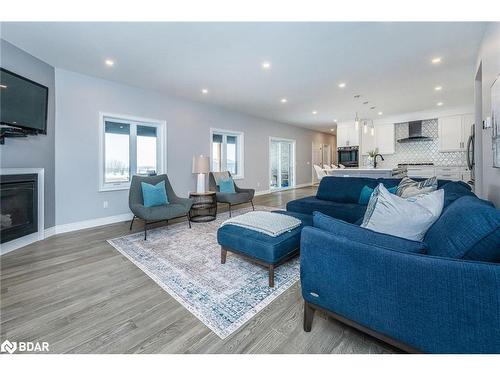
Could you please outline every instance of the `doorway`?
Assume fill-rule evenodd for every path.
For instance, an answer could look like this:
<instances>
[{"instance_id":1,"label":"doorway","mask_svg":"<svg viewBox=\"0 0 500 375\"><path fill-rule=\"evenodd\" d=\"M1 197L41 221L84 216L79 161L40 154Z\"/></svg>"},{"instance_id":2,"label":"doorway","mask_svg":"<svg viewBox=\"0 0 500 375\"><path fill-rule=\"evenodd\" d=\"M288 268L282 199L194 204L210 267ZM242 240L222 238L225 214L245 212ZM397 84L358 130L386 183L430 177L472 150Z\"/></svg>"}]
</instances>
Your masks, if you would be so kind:
<instances>
[{"instance_id":1,"label":"doorway","mask_svg":"<svg viewBox=\"0 0 500 375\"><path fill-rule=\"evenodd\" d=\"M270 183L270 190L276 191L277 190L282 190L291 188L295 186L295 140L270 137L269 147Z\"/></svg>"}]
</instances>

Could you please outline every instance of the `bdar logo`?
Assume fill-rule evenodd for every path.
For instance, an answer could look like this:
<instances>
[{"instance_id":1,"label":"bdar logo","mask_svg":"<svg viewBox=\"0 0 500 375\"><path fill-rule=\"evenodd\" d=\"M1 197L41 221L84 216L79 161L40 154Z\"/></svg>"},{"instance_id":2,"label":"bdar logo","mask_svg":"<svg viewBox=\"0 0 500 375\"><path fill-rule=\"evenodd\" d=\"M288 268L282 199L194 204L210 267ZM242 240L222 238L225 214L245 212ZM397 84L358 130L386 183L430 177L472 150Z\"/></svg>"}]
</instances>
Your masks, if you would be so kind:
<instances>
[{"instance_id":1,"label":"bdar logo","mask_svg":"<svg viewBox=\"0 0 500 375\"><path fill-rule=\"evenodd\" d=\"M17 343L15 342L10 342L9 340L5 340L1 345L0 347L0 351L3 352L7 352L11 354L12 354L16 351L17 347Z\"/></svg>"}]
</instances>

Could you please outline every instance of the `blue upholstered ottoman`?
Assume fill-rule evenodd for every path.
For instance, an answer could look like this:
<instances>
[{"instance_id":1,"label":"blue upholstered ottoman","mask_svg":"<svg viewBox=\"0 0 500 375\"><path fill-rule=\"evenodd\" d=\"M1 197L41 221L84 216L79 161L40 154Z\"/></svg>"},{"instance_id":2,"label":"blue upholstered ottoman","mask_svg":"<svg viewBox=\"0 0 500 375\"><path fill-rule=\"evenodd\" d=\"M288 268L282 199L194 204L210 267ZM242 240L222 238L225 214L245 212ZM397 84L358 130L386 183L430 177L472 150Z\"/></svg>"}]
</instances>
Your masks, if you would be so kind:
<instances>
[{"instance_id":1,"label":"blue upholstered ottoman","mask_svg":"<svg viewBox=\"0 0 500 375\"><path fill-rule=\"evenodd\" d=\"M302 221L302 225L277 237L273 237L253 230L233 225L226 225L218 229L217 236L218 242L221 246L221 263L224 264L226 260L227 251L239 254L244 256L255 262L268 268L269 272L269 286L274 288L274 269L299 253L301 231L303 227L312 225L312 216L310 215L285 211L273 211L275 212L292 216Z\"/></svg>"}]
</instances>

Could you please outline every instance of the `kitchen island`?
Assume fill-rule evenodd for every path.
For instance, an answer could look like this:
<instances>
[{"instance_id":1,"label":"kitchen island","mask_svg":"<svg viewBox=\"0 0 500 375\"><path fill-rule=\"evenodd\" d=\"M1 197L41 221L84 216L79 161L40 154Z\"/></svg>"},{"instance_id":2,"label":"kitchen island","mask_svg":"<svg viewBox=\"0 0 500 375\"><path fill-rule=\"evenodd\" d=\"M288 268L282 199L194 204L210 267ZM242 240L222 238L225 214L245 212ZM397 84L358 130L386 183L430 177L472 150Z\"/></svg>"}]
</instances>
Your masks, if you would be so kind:
<instances>
[{"instance_id":1,"label":"kitchen island","mask_svg":"<svg viewBox=\"0 0 500 375\"><path fill-rule=\"evenodd\" d=\"M388 168L347 168L343 169L334 169L326 171L327 175L331 176L342 177L357 177L380 178L391 178L393 175L393 170Z\"/></svg>"}]
</instances>

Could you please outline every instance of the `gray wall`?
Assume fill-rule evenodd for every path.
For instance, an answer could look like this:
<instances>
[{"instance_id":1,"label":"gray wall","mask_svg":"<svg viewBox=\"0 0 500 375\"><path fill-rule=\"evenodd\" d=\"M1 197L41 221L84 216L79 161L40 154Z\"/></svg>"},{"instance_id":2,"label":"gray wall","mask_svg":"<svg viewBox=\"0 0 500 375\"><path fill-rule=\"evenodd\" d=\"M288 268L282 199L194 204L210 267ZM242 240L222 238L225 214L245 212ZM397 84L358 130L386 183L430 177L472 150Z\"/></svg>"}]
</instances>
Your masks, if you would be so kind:
<instances>
[{"instance_id":1,"label":"gray wall","mask_svg":"<svg viewBox=\"0 0 500 375\"><path fill-rule=\"evenodd\" d=\"M44 168L45 183L44 188L44 222L45 228L53 227L55 223L55 75L54 68L20 49L5 41L0 38L0 65L4 68L44 85L49 88L47 135L30 136L25 138L7 138L5 144L0 146L1 159L0 164L2 168Z\"/></svg>"},{"instance_id":2,"label":"gray wall","mask_svg":"<svg viewBox=\"0 0 500 375\"><path fill-rule=\"evenodd\" d=\"M500 23L491 23L487 29L479 51L478 60L478 67L482 62L482 108L483 120L487 117L491 117L491 86L500 73ZM481 130L482 136L482 196L491 201L498 207L500 207L500 168L493 168L492 143L492 128Z\"/></svg>"},{"instance_id":3,"label":"gray wall","mask_svg":"<svg viewBox=\"0 0 500 375\"><path fill-rule=\"evenodd\" d=\"M198 102L188 101L117 83L62 70L56 68L56 158L56 224L63 224L129 213L127 203L128 191L98 192L99 112L104 112L165 120L167 124L167 172L178 195L185 196L195 188L195 177L191 172L192 154L210 154L209 131L211 127L244 132L245 166L245 179L237 182L242 186L252 187L259 191L268 190L268 145L270 136L296 139L296 184L310 183L312 175L311 161L312 153L312 142L331 144L333 149L337 146L334 136L289 125L269 121ZM102 203L108 201L108 208L104 209Z\"/></svg>"}]
</instances>

